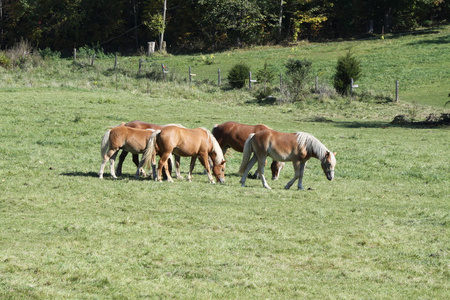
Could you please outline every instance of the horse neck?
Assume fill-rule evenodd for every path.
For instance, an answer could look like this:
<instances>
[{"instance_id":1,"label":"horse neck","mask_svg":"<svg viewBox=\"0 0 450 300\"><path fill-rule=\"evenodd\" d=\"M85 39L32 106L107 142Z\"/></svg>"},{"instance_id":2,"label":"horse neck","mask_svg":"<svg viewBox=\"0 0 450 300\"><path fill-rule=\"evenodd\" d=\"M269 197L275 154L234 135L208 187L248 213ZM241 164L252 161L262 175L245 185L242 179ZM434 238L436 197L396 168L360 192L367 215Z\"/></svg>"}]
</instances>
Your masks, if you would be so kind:
<instances>
[{"instance_id":1,"label":"horse neck","mask_svg":"<svg viewBox=\"0 0 450 300\"><path fill-rule=\"evenodd\" d=\"M301 148L304 145L309 156L316 158L321 161L325 158L326 153L328 150L318 139L311 135L306 133L302 133L301 132L297 133L297 140Z\"/></svg>"},{"instance_id":2,"label":"horse neck","mask_svg":"<svg viewBox=\"0 0 450 300\"><path fill-rule=\"evenodd\" d=\"M219 144L211 132L207 131L208 137L208 142L211 143L211 147L210 154L211 158L215 161L215 164L220 164L224 159L223 154L221 148Z\"/></svg>"}]
</instances>

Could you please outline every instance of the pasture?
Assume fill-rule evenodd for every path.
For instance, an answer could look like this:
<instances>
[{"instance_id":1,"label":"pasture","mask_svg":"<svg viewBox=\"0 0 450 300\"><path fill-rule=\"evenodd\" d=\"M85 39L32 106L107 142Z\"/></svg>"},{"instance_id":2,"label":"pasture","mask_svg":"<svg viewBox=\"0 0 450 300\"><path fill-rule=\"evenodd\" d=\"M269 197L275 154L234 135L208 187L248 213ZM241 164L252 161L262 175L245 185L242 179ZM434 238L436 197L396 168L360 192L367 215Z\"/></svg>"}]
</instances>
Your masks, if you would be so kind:
<instances>
[{"instance_id":1,"label":"pasture","mask_svg":"<svg viewBox=\"0 0 450 300\"><path fill-rule=\"evenodd\" d=\"M214 77L220 63L228 67L240 60L249 61L258 68L278 57L303 58L313 54L324 76L329 79L337 57L350 49L366 58L362 61L365 74L358 92L392 93L372 77L394 81L396 70L402 73L400 103L360 98L325 97L301 102L269 105L257 103L251 93L244 90L226 90L211 84L198 73L194 83L158 82L136 77L126 70L127 61L135 66L135 58L120 58L120 73L106 67L110 62L98 60L98 66L72 65L70 60L45 61L44 65L25 70L0 70L0 298L5 299L291 299L387 299L448 299L450 295L450 201L450 166L449 162L450 132L448 127L396 126L389 124L399 114L423 121L429 114L450 113L442 104L448 101L449 53L444 47L448 45L449 27L421 35L388 37L384 40L300 45L296 47L240 50L215 55L216 63L205 65L200 56L154 57L153 62L168 61L181 70L191 64ZM243 154L228 150L225 184L210 184L199 163L195 167L192 181L158 182L134 177L136 170L129 154L124 164L122 177L112 179L107 165L103 180L97 177L101 162L100 145L102 137L109 128L134 119L158 124L179 123L189 128L207 127L230 120L248 124L262 123L282 132L304 131L313 134L330 150L338 152L334 181L327 180L316 158L307 163L303 184L305 191L283 188L293 176L293 166L287 163L278 181L268 181L273 190L264 189L260 180L247 179L245 188L240 186L238 171ZM186 179L189 163L189 158L181 158L181 172ZM369 82L377 82L374 87L367 87Z\"/></svg>"},{"instance_id":2,"label":"pasture","mask_svg":"<svg viewBox=\"0 0 450 300\"><path fill-rule=\"evenodd\" d=\"M1 110L0 179L0 297L7 299L87 299L110 298L120 299L153 298L187 299L320 298L422 298L445 299L449 297L449 196L450 168L448 162L450 134L447 128L417 128L389 126L394 115L407 113L411 108L408 104L370 104L359 102L338 101L262 106L246 103L251 99L248 93L237 91L226 92L195 89L186 85L154 84L153 94L64 88L3 89L0 95ZM123 178L114 181L106 171L104 180L98 179L101 139L108 127L136 119L162 124L176 122L189 127L207 126L230 120L246 123L263 123L280 131L291 132L300 130L315 134L331 151L337 151L336 181L328 182L315 158L309 161L303 182L306 191L284 190L284 186L293 175L292 165L287 164L278 181L270 183L272 190L262 189L261 181L248 179L245 188L239 185L238 170L242 154L230 151L227 155L226 184L211 185L197 163L192 182L177 180L173 183L134 179L135 168L129 156L125 162ZM182 174L186 177L189 159L181 158ZM426 114L433 110L422 106L419 111Z\"/></svg>"}]
</instances>

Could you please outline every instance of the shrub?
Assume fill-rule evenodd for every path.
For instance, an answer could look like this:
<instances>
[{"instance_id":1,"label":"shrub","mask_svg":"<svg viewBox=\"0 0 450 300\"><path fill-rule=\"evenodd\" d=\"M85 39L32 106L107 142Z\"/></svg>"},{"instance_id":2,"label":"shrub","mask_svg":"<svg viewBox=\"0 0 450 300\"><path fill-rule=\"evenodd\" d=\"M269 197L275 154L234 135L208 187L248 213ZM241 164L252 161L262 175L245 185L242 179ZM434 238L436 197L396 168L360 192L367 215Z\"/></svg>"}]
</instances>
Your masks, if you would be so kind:
<instances>
[{"instance_id":1,"label":"shrub","mask_svg":"<svg viewBox=\"0 0 450 300\"><path fill-rule=\"evenodd\" d=\"M348 94L350 92L351 78L355 81L359 79L361 75L361 69L359 60L354 57L350 51L346 55L339 58L337 63L336 70L334 77L333 85L337 92L344 95Z\"/></svg>"},{"instance_id":2,"label":"shrub","mask_svg":"<svg viewBox=\"0 0 450 300\"><path fill-rule=\"evenodd\" d=\"M7 68L9 68L11 65L11 61L6 55L4 52L0 52L0 67Z\"/></svg>"},{"instance_id":3,"label":"shrub","mask_svg":"<svg viewBox=\"0 0 450 300\"><path fill-rule=\"evenodd\" d=\"M234 65L229 72L228 77L228 81L231 87L234 88L240 88L244 87L246 80L248 80L249 73L250 71L250 67L244 63L237 63L239 64Z\"/></svg>"},{"instance_id":4,"label":"shrub","mask_svg":"<svg viewBox=\"0 0 450 300\"><path fill-rule=\"evenodd\" d=\"M49 48L47 46L47 48L40 50L38 50L39 53L43 59L57 60L58 59L61 57L61 52L57 51L53 51Z\"/></svg>"},{"instance_id":5,"label":"shrub","mask_svg":"<svg viewBox=\"0 0 450 300\"><path fill-rule=\"evenodd\" d=\"M285 84L290 96L292 101L301 100L304 95L308 92L306 88L307 87L307 83L311 78L311 74L312 62L304 60L289 59L285 66L287 70L286 73L286 80Z\"/></svg>"}]
</instances>

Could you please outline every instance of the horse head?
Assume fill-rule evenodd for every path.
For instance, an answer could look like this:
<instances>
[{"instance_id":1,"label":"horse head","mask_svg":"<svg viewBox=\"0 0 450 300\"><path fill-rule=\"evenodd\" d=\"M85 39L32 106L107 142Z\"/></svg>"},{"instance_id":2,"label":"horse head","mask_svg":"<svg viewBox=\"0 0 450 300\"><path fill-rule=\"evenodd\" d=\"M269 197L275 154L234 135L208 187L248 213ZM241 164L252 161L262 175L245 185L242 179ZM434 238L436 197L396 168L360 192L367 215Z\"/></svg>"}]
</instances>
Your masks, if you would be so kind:
<instances>
[{"instance_id":1,"label":"horse head","mask_svg":"<svg viewBox=\"0 0 450 300\"><path fill-rule=\"evenodd\" d=\"M214 175L219 183L224 183L225 181L225 170L226 162L227 161L223 160L219 163L216 163L215 159L213 159L213 166L212 170Z\"/></svg>"},{"instance_id":2,"label":"horse head","mask_svg":"<svg viewBox=\"0 0 450 300\"><path fill-rule=\"evenodd\" d=\"M333 153L329 151L326 151L324 158L321 161L321 166L328 180L330 180L330 181L334 179L334 170L336 163L336 159L335 157L337 153L335 152Z\"/></svg>"}]
</instances>

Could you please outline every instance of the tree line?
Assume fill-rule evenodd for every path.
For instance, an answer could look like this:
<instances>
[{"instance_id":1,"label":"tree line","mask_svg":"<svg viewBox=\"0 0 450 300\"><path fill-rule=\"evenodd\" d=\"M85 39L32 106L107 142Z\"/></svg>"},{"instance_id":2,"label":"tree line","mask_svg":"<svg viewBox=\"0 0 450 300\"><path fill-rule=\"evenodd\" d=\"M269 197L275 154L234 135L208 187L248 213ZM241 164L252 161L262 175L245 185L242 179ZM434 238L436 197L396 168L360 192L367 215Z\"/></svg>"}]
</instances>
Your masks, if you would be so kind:
<instances>
[{"instance_id":1,"label":"tree line","mask_svg":"<svg viewBox=\"0 0 450 300\"><path fill-rule=\"evenodd\" d=\"M70 51L74 48L86 46L100 47L106 51L126 53L133 53L146 48L149 41L158 41L162 32L169 51L212 51L242 46L272 44L306 39L311 40L342 38L412 30L420 26L430 26L448 22L450 14L450 1L439 0L233 0L0 0L0 48L5 49L24 39L41 49L48 48L57 51Z\"/></svg>"}]
</instances>

